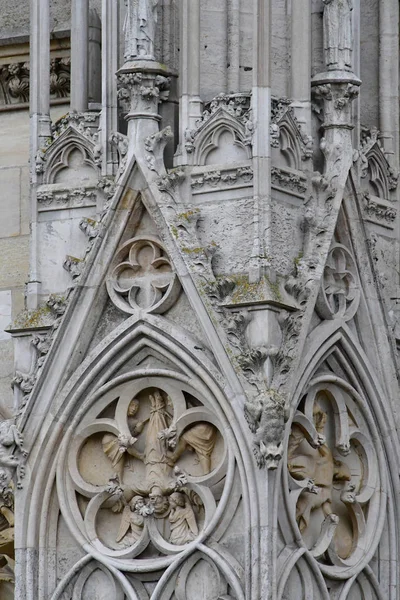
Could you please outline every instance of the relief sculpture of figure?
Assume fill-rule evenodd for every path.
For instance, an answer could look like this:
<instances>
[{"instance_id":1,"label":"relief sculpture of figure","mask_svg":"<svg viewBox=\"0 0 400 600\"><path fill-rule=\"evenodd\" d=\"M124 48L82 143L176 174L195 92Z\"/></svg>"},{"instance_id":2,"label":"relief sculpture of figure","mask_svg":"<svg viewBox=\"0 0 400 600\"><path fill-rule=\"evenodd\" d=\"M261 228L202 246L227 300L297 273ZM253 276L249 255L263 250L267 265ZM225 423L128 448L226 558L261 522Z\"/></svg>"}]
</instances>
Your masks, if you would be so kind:
<instances>
[{"instance_id":1,"label":"relief sculpture of figure","mask_svg":"<svg viewBox=\"0 0 400 600\"><path fill-rule=\"evenodd\" d=\"M323 17L323 27L325 58L326 66L328 70L351 70L352 66L351 62L352 44L352 19L351 12L353 9L352 0L322 0L325 6Z\"/></svg>"},{"instance_id":2,"label":"relief sculpture of figure","mask_svg":"<svg viewBox=\"0 0 400 600\"><path fill-rule=\"evenodd\" d=\"M141 421L136 418L139 407L139 399L132 399L128 408L128 426L131 436L106 433L102 439L102 449L111 462L115 472L109 483L107 490L112 496L111 510L115 513L122 513L120 526L116 541L126 547L133 545L142 535L146 517L151 516L158 520L168 519L170 524L170 543L180 545L191 542L198 534L198 527L193 507L202 508L202 502L196 493L188 487L186 473L175 463L186 449L194 451L205 475L211 471L211 460L217 437L217 428L212 424L205 422L196 423L186 429L177 442L176 437L176 428L173 424L173 416L169 411L170 398L155 388L148 396L147 404L150 413L147 419ZM128 484L124 479L125 460L127 455L134 456L144 464L144 473ZM140 453L135 447L138 438L143 433L144 449Z\"/></svg>"},{"instance_id":3,"label":"relief sculpture of figure","mask_svg":"<svg viewBox=\"0 0 400 600\"><path fill-rule=\"evenodd\" d=\"M292 477L297 480L311 480L314 485L311 494L309 490L301 492L296 508L296 518L301 534L305 531L309 525L311 512L321 507L325 518L333 514L332 505L332 498L333 482L350 481L351 477L349 469L344 463L335 460L330 449L325 440L324 430L327 419L327 415L318 404L315 404L313 413L316 430L322 443L315 449L307 441L306 436L301 427L294 425L289 439L288 454L288 468Z\"/></svg>"},{"instance_id":4,"label":"relief sculpture of figure","mask_svg":"<svg viewBox=\"0 0 400 600\"><path fill-rule=\"evenodd\" d=\"M170 543L177 545L184 545L194 540L198 534L198 527L196 521L195 515L188 498L185 494L178 492L173 492L169 498L170 510L169 518L170 526Z\"/></svg>"},{"instance_id":5,"label":"relief sculpture of figure","mask_svg":"<svg viewBox=\"0 0 400 600\"><path fill-rule=\"evenodd\" d=\"M204 475L210 473L211 469L211 459L217 437L217 430L215 426L209 423L204 422L200 422L185 430L176 442L176 429L173 425L168 431L160 432L160 437L168 439L168 445L173 451L169 459L175 463L187 449L192 450L195 452Z\"/></svg>"},{"instance_id":6,"label":"relief sculpture of figure","mask_svg":"<svg viewBox=\"0 0 400 600\"><path fill-rule=\"evenodd\" d=\"M158 0L125 0L127 8L124 25L125 45L125 50L124 57L126 61L141 59L154 60L154 54L155 32L157 20L157 10Z\"/></svg>"},{"instance_id":7,"label":"relief sculpture of figure","mask_svg":"<svg viewBox=\"0 0 400 600\"><path fill-rule=\"evenodd\" d=\"M129 547L138 541L143 533L144 519L142 513L145 508L145 504L144 499L140 496L134 496L130 502L125 507L122 513L120 528L116 540L117 543L121 543L125 547Z\"/></svg>"},{"instance_id":8,"label":"relief sculpture of figure","mask_svg":"<svg viewBox=\"0 0 400 600\"><path fill-rule=\"evenodd\" d=\"M141 421L134 418L139 408L139 400L133 399L130 403L128 409L128 424L131 435L131 437L121 434L117 436L108 433L103 436L102 441L102 446L104 452L111 462L113 467L121 483L123 480L123 473L127 454L140 460L143 460L143 454L138 451L134 446L137 440L137 436L142 433L147 420Z\"/></svg>"}]
</instances>

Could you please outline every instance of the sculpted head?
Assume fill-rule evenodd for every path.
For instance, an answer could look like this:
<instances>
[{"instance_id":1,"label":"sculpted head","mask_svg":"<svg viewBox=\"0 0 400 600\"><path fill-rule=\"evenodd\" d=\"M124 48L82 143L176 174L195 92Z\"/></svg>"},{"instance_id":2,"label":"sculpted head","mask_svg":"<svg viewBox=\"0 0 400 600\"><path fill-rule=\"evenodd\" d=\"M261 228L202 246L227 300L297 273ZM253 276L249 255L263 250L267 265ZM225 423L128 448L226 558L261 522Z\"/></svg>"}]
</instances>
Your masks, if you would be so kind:
<instances>
[{"instance_id":1,"label":"sculpted head","mask_svg":"<svg viewBox=\"0 0 400 600\"><path fill-rule=\"evenodd\" d=\"M128 412L127 410L128 417L132 417L135 416L139 409L139 401L135 398L131 400L128 407Z\"/></svg>"},{"instance_id":2,"label":"sculpted head","mask_svg":"<svg viewBox=\"0 0 400 600\"><path fill-rule=\"evenodd\" d=\"M164 496L161 488L157 486L153 486L149 495L150 504L154 509L154 514L162 514L168 509L169 505L168 498Z\"/></svg>"},{"instance_id":3,"label":"sculpted head","mask_svg":"<svg viewBox=\"0 0 400 600\"><path fill-rule=\"evenodd\" d=\"M176 492L172 493L169 499L169 503L171 507L172 508L181 507L185 507L185 499L184 494L183 494L179 492Z\"/></svg>"},{"instance_id":4,"label":"sculpted head","mask_svg":"<svg viewBox=\"0 0 400 600\"><path fill-rule=\"evenodd\" d=\"M132 511L134 510L138 510L144 506L145 505L143 497L139 496L134 496L130 502L130 507Z\"/></svg>"}]
</instances>

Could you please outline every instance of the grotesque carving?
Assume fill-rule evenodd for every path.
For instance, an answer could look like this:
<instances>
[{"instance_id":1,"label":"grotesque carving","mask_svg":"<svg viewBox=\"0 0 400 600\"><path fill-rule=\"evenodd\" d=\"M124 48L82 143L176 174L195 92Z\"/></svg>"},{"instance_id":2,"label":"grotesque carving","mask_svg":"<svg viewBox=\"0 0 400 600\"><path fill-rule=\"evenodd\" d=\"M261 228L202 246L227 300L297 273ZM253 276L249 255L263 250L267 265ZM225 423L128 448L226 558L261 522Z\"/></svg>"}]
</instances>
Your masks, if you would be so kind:
<instances>
[{"instance_id":1,"label":"grotesque carving","mask_svg":"<svg viewBox=\"0 0 400 600\"><path fill-rule=\"evenodd\" d=\"M351 12L353 8L352 4L352 0L323 0L325 6L323 18L325 58L326 65L328 70L346 70L350 71L352 66L351 60L352 46L352 25Z\"/></svg>"},{"instance_id":2,"label":"grotesque carving","mask_svg":"<svg viewBox=\"0 0 400 600\"><path fill-rule=\"evenodd\" d=\"M125 44L125 50L124 57L126 61L137 59L143 59L154 60L154 53L155 31L157 20L157 10L158 0L125 0L127 8L126 16L124 24Z\"/></svg>"},{"instance_id":3,"label":"grotesque carving","mask_svg":"<svg viewBox=\"0 0 400 600\"><path fill-rule=\"evenodd\" d=\"M276 469L283 454L283 439L285 416L285 406L284 399L279 397L277 393L271 390L263 394L255 401L246 403L245 408L245 417L254 436L253 449L256 460L259 467L266 467L269 469Z\"/></svg>"}]
</instances>

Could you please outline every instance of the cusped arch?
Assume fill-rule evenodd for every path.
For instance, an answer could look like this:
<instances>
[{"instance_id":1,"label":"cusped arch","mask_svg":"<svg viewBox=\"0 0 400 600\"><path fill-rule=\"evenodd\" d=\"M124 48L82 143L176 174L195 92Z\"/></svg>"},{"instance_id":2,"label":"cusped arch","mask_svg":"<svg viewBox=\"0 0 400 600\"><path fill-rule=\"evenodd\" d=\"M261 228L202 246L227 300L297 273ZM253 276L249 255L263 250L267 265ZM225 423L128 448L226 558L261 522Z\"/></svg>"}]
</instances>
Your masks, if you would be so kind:
<instances>
[{"instance_id":1,"label":"cusped arch","mask_svg":"<svg viewBox=\"0 0 400 600\"><path fill-rule=\"evenodd\" d=\"M56 139L46 151L43 158L44 164L43 183L47 184L76 182L78 180L81 185L88 184L96 184L98 180L99 172L96 160L96 150L94 142L90 140L79 132L74 128L70 126Z\"/></svg>"},{"instance_id":2,"label":"cusped arch","mask_svg":"<svg viewBox=\"0 0 400 600\"><path fill-rule=\"evenodd\" d=\"M245 530L250 532L250 524L257 511L253 509L249 491L253 485L252 481L254 476L250 450L243 431L244 426L233 410L222 388L218 371L195 340L190 339L184 331L170 323L166 328L165 320L149 315L131 317L105 338L87 357L67 384L55 397L51 411L46 416L41 428L40 439L36 440L31 453L33 460L29 467L32 475L26 494L29 504L21 528L21 532L29 532L30 543L39 548L39 537L46 535L47 509L43 499L50 498L56 478L58 492L64 486L60 485L62 458L58 451L67 452L75 430L81 419L91 408L97 397L102 394L113 379L119 382L147 378L149 387L153 378L164 378L180 382L211 406L223 429L224 437L232 450L228 462L225 487L216 512L207 523L197 540L183 549L177 547L176 552L161 558L156 565L157 569L169 569L177 559L182 564L186 557L206 543L209 536L220 521L226 507L234 479L238 477L241 483L244 516L249 525ZM61 513L69 525L70 532L78 543L90 556L112 572L123 570L131 573L140 572L143 568L141 561L107 556L90 544L78 527L74 530L70 525L70 508L66 495L58 493ZM130 367L129 371L121 373L120 369L144 349L165 357L167 368ZM236 576L234 580L236 588L241 590L241 583ZM245 546L250 545L249 534L245 534ZM221 566L227 560L221 555ZM217 552L211 549L202 551Z\"/></svg>"},{"instance_id":3,"label":"cusped arch","mask_svg":"<svg viewBox=\"0 0 400 600\"><path fill-rule=\"evenodd\" d=\"M361 174L362 178L366 179L368 187L368 191L373 195L383 199L390 199L393 191L397 186L397 180L378 142L375 142L365 156L367 163Z\"/></svg>"},{"instance_id":4,"label":"cusped arch","mask_svg":"<svg viewBox=\"0 0 400 600\"><path fill-rule=\"evenodd\" d=\"M244 125L227 112L220 108L206 122L196 135L194 143L194 164L203 166L204 165L227 163L228 158L232 162L241 162L251 158L251 148L246 138L245 129Z\"/></svg>"},{"instance_id":5,"label":"cusped arch","mask_svg":"<svg viewBox=\"0 0 400 600\"><path fill-rule=\"evenodd\" d=\"M342 568L346 561L336 561L330 552L331 565L317 562L318 548L308 549L299 534L299 528L294 519L295 513L297 519L297 501L300 496L289 492L289 480L288 455L282 463L282 483L285 500L285 508L279 516L286 545L299 544L298 557L293 550L293 563L302 556L317 567L323 576L332 577L341 581L342 591L341 600L346 600L351 584L368 566L379 545L386 519L389 532L388 541L390 547L388 552L395 562L399 552L399 534L398 529L399 515L398 504L395 500L399 493L397 468L399 453L398 441L393 433L394 417L385 399L385 395L364 352L345 323L324 322L310 334L299 370L299 376L293 393L291 405L291 416L286 433L286 449L296 418L300 428L305 426L297 416L297 407L302 406L300 417L307 412L307 400L302 400L310 389L338 389L340 394L353 398L349 415L357 421L356 412L361 415L366 425L365 435L355 433L355 443L359 442L377 458L374 468L380 479L375 498L379 498L371 512L373 518L370 532L366 539L365 547L359 553L360 558ZM357 507L357 499L352 494L354 488L343 486L343 491L348 490L345 502L347 507ZM341 377L327 370L317 372L320 366L330 362L337 365L341 372ZM294 564L286 568L279 584L282 593ZM340 404L334 407L335 418L339 418L344 409ZM397 592L394 586L390 600L397 598ZM397 573L390 573L391 581L397 581ZM356 523L358 510L351 508ZM393 500L388 502L391 509L387 511L387 497ZM343 450L342 455L346 456L349 452L348 448ZM310 487L308 495L312 498L314 492ZM359 513L362 522L365 515ZM290 557L286 564L290 565Z\"/></svg>"},{"instance_id":6,"label":"cusped arch","mask_svg":"<svg viewBox=\"0 0 400 600\"><path fill-rule=\"evenodd\" d=\"M279 123L279 147L280 153L284 159L286 166L293 169L300 170L301 168L301 148L299 140L299 133L293 124L292 120L284 117Z\"/></svg>"}]
</instances>

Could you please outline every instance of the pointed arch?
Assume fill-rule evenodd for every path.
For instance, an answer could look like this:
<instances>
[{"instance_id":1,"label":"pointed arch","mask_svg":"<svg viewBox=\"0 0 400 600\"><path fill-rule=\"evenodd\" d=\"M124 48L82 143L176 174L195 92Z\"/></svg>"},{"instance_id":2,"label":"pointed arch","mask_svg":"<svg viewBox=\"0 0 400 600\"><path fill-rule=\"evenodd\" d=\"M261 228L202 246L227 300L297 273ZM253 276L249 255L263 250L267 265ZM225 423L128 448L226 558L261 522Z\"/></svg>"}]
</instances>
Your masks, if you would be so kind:
<instances>
[{"instance_id":1,"label":"pointed arch","mask_svg":"<svg viewBox=\"0 0 400 600\"><path fill-rule=\"evenodd\" d=\"M300 170L301 168L301 147L299 139L300 135L298 130L295 126L292 119L288 117L288 112L279 123L279 150L285 161L285 166L293 169Z\"/></svg>"},{"instance_id":2,"label":"pointed arch","mask_svg":"<svg viewBox=\"0 0 400 600\"><path fill-rule=\"evenodd\" d=\"M385 525L387 522L389 548L388 552L395 566L399 550L399 535L398 526L400 513L398 500L400 491L398 480L399 446L395 431L395 418L372 366L362 348L348 326L342 320L320 323L309 336L305 346L306 350L299 366L299 375L293 389L291 404L292 417L286 430L286 447L288 447L295 412L309 389L333 389L334 385L340 393L352 398L350 413L354 419L354 410L363 415L367 429L364 443L373 447L377 462L374 468L380 477L379 491L381 501L370 511L375 514L369 536L369 542L365 542L364 554L360 560L342 570L335 571L335 565L340 563L333 562L333 567L319 562L319 570L324 575L342 580L344 585L339 599L346 600L351 584L359 574L367 569L379 546ZM305 550L310 560L314 560L310 552L299 534L298 528L288 515L294 513L301 490L297 494L289 493L289 479L286 459L281 466L282 482L285 498L285 508L279 516L284 537L288 545L297 544ZM399 581L396 569L391 567L389 577L390 583L386 588L391 591L390 600L397 599ZM317 372L321 366L330 362L342 371L337 375L327 369ZM335 407L337 418L344 408ZM291 569L286 569L284 578L288 578ZM307 395L303 410L307 411ZM280 589L284 588L284 580L280 584ZM377 589L378 584L376 580L373 587Z\"/></svg>"},{"instance_id":3,"label":"pointed arch","mask_svg":"<svg viewBox=\"0 0 400 600\"><path fill-rule=\"evenodd\" d=\"M23 521L20 526L23 547L41 547L40 537L45 544L47 533L47 505L42 499L50 497L56 480L61 513L68 525L69 511L65 497L60 496L60 480L59 475L64 453L68 449L77 424L96 402L97 398L116 383L133 380L146 379L149 387L153 378L162 378L180 382L211 407L222 426L224 437L231 448L226 477L226 489L223 493L215 515L197 541L160 560L157 569L166 568L176 560L188 556L207 540L213 529L221 519L234 477L238 476L241 483L244 515L246 523L246 559L251 560L252 545L250 537L256 535L257 508L249 490L254 487L254 475L250 449L243 431L245 424L241 422L231 404L235 400L226 396L220 374L203 349L180 328L162 318L144 314L129 318L103 340L86 358L71 379L55 397L50 412L44 417L40 435L31 451L29 485L24 492L27 507ZM120 569L133 573L143 570L139 560L122 560L102 555L78 530L71 533L82 549L109 570ZM134 356L145 348L150 352L154 350L166 359L166 369L156 368L125 367ZM27 560L34 563L26 566L26 570L35 569L35 557L29 556ZM29 599L42 600L33 589ZM239 580L235 578L235 586L241 586ZM146 564L144 570L152 570ZM222 556L221 566L225 560Z\"/></svg>"},{"instance_id":4,"label":"pointed arch","mask_svg":"<svg viewBox=\"0 0 400 600\"><path fill-rule=\"evenodd\" d=\"M250 146L246 143L245 126L229 113L220 107L205 123L199 130L195 137L194 164L199 165L217 164L222 162L226 162L226 153L232 154L231 159L235 162L239 162L251 158L251 151ZM225 152L224 161L216 159L213 153L219 152Z\"/></svg>"},{"instance_id":5,"label":"pointed arch","mask_svg":"<svg viewBox=\"0 0 400 600\"><path fill-rule=\"evenodd\" d=\"M361 176L366 182L367 189L372 195L383 199L390 200L397 185L397 179L386 158L378 141L375 141L365 154L366 166L362 171Z\"/></svg>"},{"instance_id":6,"label":"pointed arch","mask_svg":"<svg viewBox=\"0 0 400 600\"><path fill-rule=\"evenodd\" d=\"M99 172L96 162L95 153L95 143L87 137L79 132L73 127L69 126L49 147L44 154L45 167L43 175L43 183L49 184L58 183L63 183L63 172L73 165L82 171L88 183L97 183Z\"/></svg>"}]
</instances>

